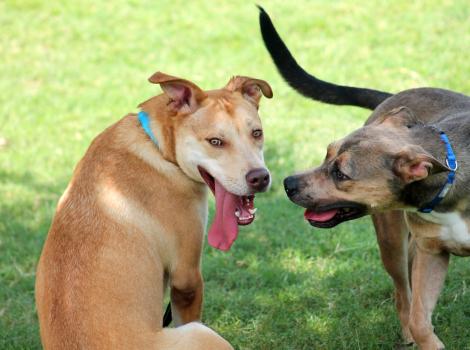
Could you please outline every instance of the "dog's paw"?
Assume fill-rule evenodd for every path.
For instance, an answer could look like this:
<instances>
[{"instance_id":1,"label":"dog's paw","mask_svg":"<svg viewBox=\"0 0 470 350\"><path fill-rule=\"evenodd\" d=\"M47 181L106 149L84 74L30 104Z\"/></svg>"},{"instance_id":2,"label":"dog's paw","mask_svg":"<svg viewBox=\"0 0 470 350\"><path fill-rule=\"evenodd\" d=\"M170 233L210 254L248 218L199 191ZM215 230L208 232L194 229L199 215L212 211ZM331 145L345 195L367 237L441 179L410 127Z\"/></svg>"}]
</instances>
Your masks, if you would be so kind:
<instances>
[{"instance_id":1,"label":"dog's paw","mask_svg":"<svg viewBox=\"0 0 470 350\"><path fill-rule=\"evenodd\" d=\"M402 329L403 345L407 346L411 346L414 344L414 340L410 331L408 327Z\"/></svg>"}]
</instances>

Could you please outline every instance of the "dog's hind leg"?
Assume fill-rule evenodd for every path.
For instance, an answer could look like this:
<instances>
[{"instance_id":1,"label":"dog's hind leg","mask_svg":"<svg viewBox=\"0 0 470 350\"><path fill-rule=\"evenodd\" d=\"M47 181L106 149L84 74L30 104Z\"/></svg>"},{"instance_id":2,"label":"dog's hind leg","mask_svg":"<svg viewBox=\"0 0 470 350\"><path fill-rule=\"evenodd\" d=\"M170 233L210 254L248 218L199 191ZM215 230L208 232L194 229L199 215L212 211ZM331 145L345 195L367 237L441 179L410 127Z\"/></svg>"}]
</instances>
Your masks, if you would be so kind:
<instances>
[{"instance_id":1,"label":"dog's hind leg","mask_svg":"<svg viewBox=\"0 0 470 350\"><path fill-rule=\"evenodd\" d=\"M448 268L449 258L449 254L445 252L438 254L431 254L421 250L418 246L413 264L412 276L413 292L410 316L410 329L416 342L420 349L427 350L437 350L444 349L444 345L434 333L433 327L431 321L432 314L443 285Z\"/></svg>"},{"instance_id":2,"label":"dog's hind leg","mask_svg":"<svg viewBox=\"0 0 470 350\"><path fill-rule=\"evenodd\" d=\"M409 320L411 300L411 291L408 266L408 243L409 231L405 219L404 211L391 211L386 213L374 214L372 217L376 232L382 260L386 270L392 278L395 286L395 291L396 305L400 320L404 340L407 344L414 342L409 329Z\"/></svg>"}]
</instances>

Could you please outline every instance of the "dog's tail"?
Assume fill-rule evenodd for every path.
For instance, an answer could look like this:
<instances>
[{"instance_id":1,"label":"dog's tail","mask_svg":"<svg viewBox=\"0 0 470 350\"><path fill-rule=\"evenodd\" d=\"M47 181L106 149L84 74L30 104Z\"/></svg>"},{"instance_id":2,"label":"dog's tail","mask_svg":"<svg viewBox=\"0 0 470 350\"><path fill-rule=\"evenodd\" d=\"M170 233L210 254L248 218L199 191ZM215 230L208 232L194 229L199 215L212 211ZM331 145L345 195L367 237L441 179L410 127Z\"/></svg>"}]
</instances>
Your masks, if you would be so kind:
<instances>
[{"instance_id":1,"label":"dog's tail","mask_svg":"<svg viewBox=\"0 0 470 350\"><path fill-rule=\"evenodd\" d=\"M265 45L271 56L279 72L289 85L301 94L315 100L330 104L343 105L351 105L366 108L373 110L382 102L393 94L376 90L338 85L330 83L320 80L306 72L296 61L285 44L280 37L275 28L269 16L262 7L258 6L260 13L259 17L261 32Z\"/></svg>"}]
</instances>

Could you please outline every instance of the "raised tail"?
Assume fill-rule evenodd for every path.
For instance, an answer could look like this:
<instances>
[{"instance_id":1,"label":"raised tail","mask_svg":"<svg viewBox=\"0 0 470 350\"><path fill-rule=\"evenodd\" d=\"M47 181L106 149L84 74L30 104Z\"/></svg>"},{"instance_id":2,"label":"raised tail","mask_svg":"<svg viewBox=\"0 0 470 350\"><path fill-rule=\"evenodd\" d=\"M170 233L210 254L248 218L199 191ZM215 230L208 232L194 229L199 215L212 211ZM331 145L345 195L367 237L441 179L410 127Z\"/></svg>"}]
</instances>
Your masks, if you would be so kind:
<instances>
[{"instance_id":1,"label":"raised tail","mask_svg":"<svg viewBox=\"0 0 470 350\"><path fill-rule=\"evenodd\" d=\"M280 37L275 28L269 16L262 7L258 6L260 13L259 18L261 31L264 43L272 58L279 72L289 85L301 94L315 100L330 104L343 105L351 105L366 108L373 110L382 102L393 94L376 90L338 85L330 83L320 80L306 72L296 61L285 44Z\"/></svg>"}]
</instances>

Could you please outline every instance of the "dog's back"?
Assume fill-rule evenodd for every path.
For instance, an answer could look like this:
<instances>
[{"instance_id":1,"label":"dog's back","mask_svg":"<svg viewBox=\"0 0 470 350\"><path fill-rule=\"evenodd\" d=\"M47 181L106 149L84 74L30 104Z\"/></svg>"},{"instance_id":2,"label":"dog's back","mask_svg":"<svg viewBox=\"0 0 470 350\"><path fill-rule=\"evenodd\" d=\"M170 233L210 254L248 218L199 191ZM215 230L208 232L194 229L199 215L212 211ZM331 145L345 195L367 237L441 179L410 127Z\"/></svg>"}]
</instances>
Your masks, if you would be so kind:
<instances>
[{"instance_id":1,"label":"dog's back","mask_svg":"<svg viewBox=\"0 0 470 350\"><path fill-rule=\"evenodd\" d=\"M125 309L128 315L143 313L157 321L162 318L160 310L135 309L131 303L135 296L133 291L137 284L141 289L158 282L158 276L163 276L163 268L157 258L154 262L136 235L142 235L138 227L133 227L127 216L133 214L124 210L123 203L131 200L132 192L126 188L131 181L136 189L143 186L145 182L161 182L160 174L148 170L146 164L131 154L127 148L124 132L131 136L138 131L128 128L134 115L122 120L106 130L96 138L76 168L69 186L60 201L42 253L37 273L36 296L42 339L54 343L44 344L45 348L104 348L109 339L123 342L127 327L132 325L119 324L121 317L115 311ZM139 280L139 270L148 267L153 267L155 280ZM102 344L95 344L97 338L89 335L95 332L101 333ZM135 269L131 270L125 265L117 267L120 261L129 261ZM114 268L109 270L105 261L112 259ZM107 315L106 319L98 319L95 315ZM132 348L140 344L125 344ZM163 295L153 295L157 300ZM103 288L104 284L115 288ZM114 258L121 255L122 259Z\"/></svg>"}]
</instances>

